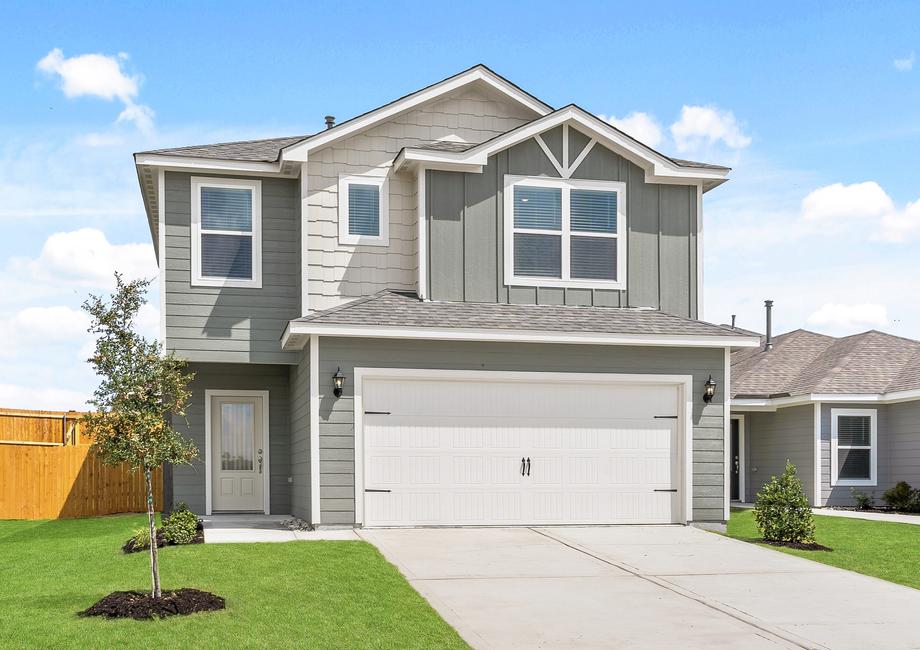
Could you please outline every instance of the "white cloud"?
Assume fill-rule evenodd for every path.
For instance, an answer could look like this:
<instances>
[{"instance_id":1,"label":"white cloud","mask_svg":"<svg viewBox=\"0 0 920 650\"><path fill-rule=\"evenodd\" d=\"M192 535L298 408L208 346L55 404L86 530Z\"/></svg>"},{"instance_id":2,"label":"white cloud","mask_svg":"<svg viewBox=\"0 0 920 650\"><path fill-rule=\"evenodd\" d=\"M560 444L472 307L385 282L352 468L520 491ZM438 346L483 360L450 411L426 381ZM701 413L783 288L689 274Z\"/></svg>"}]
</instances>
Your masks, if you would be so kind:
<instances>
[{"instance_id":1,"label":"white cloud","mask_svg":"<svg viewBox=\"0 0 920 650\"><path fill-rule=\"evenodd\" d=\"M709 106L690 106L684 105L681 110L680 118L670 126L670 131L678 151L683 152L696 150L713 145L721 144L733 150L743 149L751 143L751 138L743 132L742 128L731 111L725 111Z\"/></svg>"},{"instance_id":2,"label":"white cloud","mask_svg":"<svg viewBox=\"0 0 920 650\"><path fill-rule=\"evenodd\" d=\"M29 355L33 345L47 346L53 344L71 343L81 348L91 338L87 331L90 321L84 312L65 306L52 306L50 307L29 307L18 312L9 318L0 321L0 356L7 357Z\"/></svg>"},{"instance_id":3,"label":"white cloud","mask_svg":"<svg viewBox=\"0 0 920 650\"><path fill-rule=\"evenodd\" d=\"M912 51L907 58L897 58L893 60L893 65L897 70L906 72L912 70L916 60L916 55L914 51Z\"/></svg>"},{"instance_id":4,"label":"white cloud","mask_svg":"<svg viewBox=\"0 0 920 650\"><path fill-rule=\"evenodd\" d=\"M621 119L614 116L598 116L603 120L608 122L617 128L650 147L654 148L659 146L663 140L663 130L653 115L643 112L632 112Z\"/></svg>"},{"instance_id":5,"label":"white cloud","mask_svg":"<svg viewBox=\"0 0 920 650\"><path fill-rule=\"evenodd\" d=\"M808 194L802 201L802 217L807 220L831 220L857 218L877 218L894 210L894 203L884 190L874 181L850 184L837 183L819 188Z\"/></svg>"},{"instance_id":6,"label":"white cloud","mask_svg":"<svg viewBox=\"0 0 920 650\"><path fill-rule=\"evenodd\" d=\"M876 328L884 327L889 323L887 309L884 305L873 303L847 304L835 303L825 303L817 310L807 317L808 323L819 327L848 330L865 327Z\"/></svg>"},{"instance_id":7,"label":"white cloud","mask_svg":"<svg viewBox=\"0 0 920 650\"><path fill-rule=\"evenodd\" d=\"M90 392L78 391L67 389L50 387L34 388L10 384L0 383L0 405L9 408L49 410L75 410L80 411L87 410L86 402L90 396Z\"/></svg>"},{"instance_id":8,"label":"white cloud","mask_svg":"<svg viewBox=\"0 0 920 650\"><path fill-rule=\"evenodd\" d=\"M74 286L112 288L115 270L121 273L129 280L140 278L152 279L158 274L152 245L144 243L111 244L102 231L94 228L84 228L79 230L52 234L45 242L38 257L34 259L20 258L12 260L11 265L14 269L27 272L35 279Z\"/></svg>"},{"instance_id":9,"label":"white cloud","mask_svg":"<svg viewBox=\"0 0 920 650\"><path fill-rule=\"evenodd\" d=\"M109 100L119 99L125 107L118 117L119 122L126 121L133 122L142 132L151 132L153 127L153 110L136 102L142 77L138 75L130 75L122 68L129 56L123 52L115 56L99 54L85 54L66 58L60 48L55 48L37 63L37 68L48 75L59 77L61 89L66 97L73 98L88 96Z\"/></svg>"}]
</instances>

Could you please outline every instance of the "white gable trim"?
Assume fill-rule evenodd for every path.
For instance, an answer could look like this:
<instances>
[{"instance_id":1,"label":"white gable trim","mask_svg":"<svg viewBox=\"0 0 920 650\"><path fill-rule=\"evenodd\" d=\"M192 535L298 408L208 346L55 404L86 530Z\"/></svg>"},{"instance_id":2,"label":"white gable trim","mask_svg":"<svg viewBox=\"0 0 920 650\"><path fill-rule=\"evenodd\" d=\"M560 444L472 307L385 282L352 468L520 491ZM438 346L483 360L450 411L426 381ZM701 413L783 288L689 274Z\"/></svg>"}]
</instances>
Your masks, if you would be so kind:
<instances>
[{"instance_id":1,"label":"white gable trim","mask_svg":"<svg viewBox=\"0 0 920 650\"><path fill-rule=\"evenodd\" d=\"M282 160L303 161L308 151L327 146L331 143L372 127L401 113L455 91L474 82L481 82L486 84L541 116L549 114L552 108L528 94L482 65L478 65L470 69L362 115L345 122L338 126L291 145L282 150Z\"/></svg>"},{"instance_id":2,"label":"white gable trim","mask_svg":"<svg viewBox=\"0 0 920 650\"><path fill-rule=\"evenodd\" d=\"M600 143L645 169L645 181L652 183L676 183L689 184L702 183L711 188L725 181L730 170L682 167L665 156L633 139L605 122L574 105L570 105L485 142L464 152L440 152L416 149L403 149L394 161L394 171L407 164L424 161L431 166L435 163L458 165L487 166L489 156L563 124L574 125ZM560 164L550 155L555 165ZM573 165L568 168L572 171L577 165Z\"/></svg>"}]
</instances>

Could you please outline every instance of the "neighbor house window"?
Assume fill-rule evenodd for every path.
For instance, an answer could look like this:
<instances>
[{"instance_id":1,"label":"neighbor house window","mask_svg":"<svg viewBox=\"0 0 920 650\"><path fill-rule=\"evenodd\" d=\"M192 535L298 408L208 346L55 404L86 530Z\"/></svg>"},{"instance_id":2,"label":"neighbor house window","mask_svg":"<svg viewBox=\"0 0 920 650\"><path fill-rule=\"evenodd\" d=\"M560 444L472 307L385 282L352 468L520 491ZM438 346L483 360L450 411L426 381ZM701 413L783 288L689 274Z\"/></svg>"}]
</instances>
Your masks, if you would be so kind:
<instances>
[{"instance_id":1,"label":"neighbor house window","mask_svg":"<svg viewBox=\"0 0 920 650\"><path fill-rule=\"evenodd\" d=\"M506 176L505 185L505 284L512 285L625 289L625 240L626 224L624 183Z\"/></svg>"},{"instance_id":2,"label":"neighbor house window","mask_svg":"<svg viewBox=\"0 0 920 650\"><path fill-rule=\"evenodd\" d=\"M831 416L832 421L831 442L831 474L832 484L842 486L877 485L877 411L873 409L832 409Z\"/></svg>"},{"instance_id":3,"label":"neighbor house window","mask_svg":"<svg viewBox=\"0 0 920 650\"><path fill-rule=\"evenodd\" d=\"M384 177L342 176L338 183L339 239L341 244L356 245L388 246L388 180Z\"/></svg>"},{"instance_id":4,"label":"neighbor house window","mask_svg":"<svg viewBox=\"0 0 920 650\"><path fill-rule=\"evenodd\" d=\"M261 181L194 177L191 181L191 241L192 286L261 287Z\"/></svg>"}]
</instances>

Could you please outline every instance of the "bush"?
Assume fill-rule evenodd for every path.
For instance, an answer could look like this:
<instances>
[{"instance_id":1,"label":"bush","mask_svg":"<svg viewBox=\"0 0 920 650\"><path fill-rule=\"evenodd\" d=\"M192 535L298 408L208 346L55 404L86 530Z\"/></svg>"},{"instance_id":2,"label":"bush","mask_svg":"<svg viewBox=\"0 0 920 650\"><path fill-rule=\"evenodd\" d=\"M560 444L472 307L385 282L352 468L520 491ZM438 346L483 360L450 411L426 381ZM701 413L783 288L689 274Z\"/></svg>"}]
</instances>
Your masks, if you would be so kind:
<instances>
[{"instance_id":1,"label":"bush","mask_svg":"<svg viewBox=\"0 0 920 650\"><path fill-rule=\"evenodd\" d=\"M150 544L150 534L149 527L145 526L135 530L133 535L130 541L133 541L135 548L149 548Z\"/></svg>"},{"instance_id":2,"label":"bush","mask_svg":"<svg viewBox=\"0 0 920 650\"><path fill-rule=\"evenodd\" d=\"M755 519L764 539L771 542L787 542L807 544L815 544L815 526L811 509L802 487L801 481L797 478L795 466L787 460L786 469L780 477L773 477L756 496L754 511Z\"/></svg>"},{"instance_id":3,"label":"bush","mask_svg":"<svg viewBox=\"0 0 920 650\"><path fill-rule=\"evenodd\" d=\"M884 492L883 498L890 508L900 511L909 511L915 498L914 491L908 483L904 481L900 481L893 487Z\"/></svg>"},{"instance_id":4,"label":"bush","mask_svg":"<svg viewBox=\"0 0 920 650\"><path fill-rule=\"evenodd\" d=\"M170 515L163 520L163 532L166 540L172 544L188 544L193 541L197 533L199 521L196 515L188 509L186 504L180 503Z\"/></svg>"},{"instance_id":5,"label":"bush","mask_svg":"<svg viewBox=\"0 0 920 650\"><path fill-rule=\"evenodd\" d=\"M850 488L851 496L855 503L857 510L868 510L874 506L874 499L871 495L864 492L853 487Z\"/></svg>"}]
</instances>

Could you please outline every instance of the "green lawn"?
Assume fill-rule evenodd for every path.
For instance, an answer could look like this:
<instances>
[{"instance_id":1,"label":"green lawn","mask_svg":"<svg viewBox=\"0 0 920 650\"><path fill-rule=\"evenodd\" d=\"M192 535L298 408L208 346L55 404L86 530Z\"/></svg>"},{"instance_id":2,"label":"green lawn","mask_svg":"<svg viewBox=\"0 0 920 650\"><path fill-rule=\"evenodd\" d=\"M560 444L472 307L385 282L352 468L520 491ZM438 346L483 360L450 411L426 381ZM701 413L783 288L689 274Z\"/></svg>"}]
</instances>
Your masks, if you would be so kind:
<instances>
[{"instance_id":1,"label":"green lawn","mask_svg":"<svg viewBox=\"0 0 920 650\"><path fill-rule=\"evenodd\" d=\"M815 515L817 542L833 549L832 551L804 551L772 546L767 547L783 552L920 589L920 526L908 524L862 520L849 518ZM733 509L728 526L728 536L747 541L755 541L761 537L750 509Z\"/></svg>"},{"instance_id":2,"label":"green lawn","mask_svg":"<svg viewBox=\"0 0 920 650\"><path fill-rule=\"evenodd\" d=\"M132 531L145 523L146 516L127 515L80 520L34 521L0 521L0 647L129 647L170 648L183 646L199 648L276 647L405 648L467 648L458 635L372 546L363 542L302 542L251 544L195 545L160 549L163 588L195 587L226 597L227 610L152 621L82 619L75 614L114 590L149 589L149 562L147 554L124 555L119 548Z\"/></svg>"}]
</instances>

